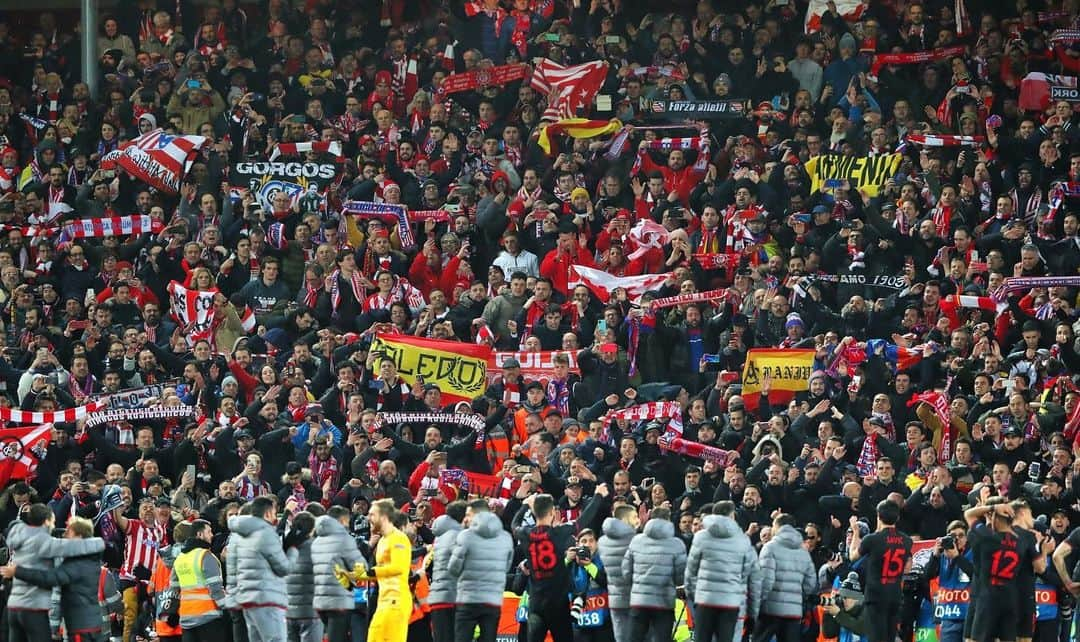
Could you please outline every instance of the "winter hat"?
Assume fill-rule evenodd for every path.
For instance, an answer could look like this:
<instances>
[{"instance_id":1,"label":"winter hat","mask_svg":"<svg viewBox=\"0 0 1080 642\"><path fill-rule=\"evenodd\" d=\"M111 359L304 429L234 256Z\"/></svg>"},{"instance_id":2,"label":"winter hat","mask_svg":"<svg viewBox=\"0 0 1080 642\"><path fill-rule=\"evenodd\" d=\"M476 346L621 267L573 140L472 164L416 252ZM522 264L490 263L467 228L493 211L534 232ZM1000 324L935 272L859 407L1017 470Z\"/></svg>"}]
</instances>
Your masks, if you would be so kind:
<instances>
[{"instance_id":1,"label":"winter hat","mask_svg":"<svg viewBox=\"0 0 1080 642\"><path fill-rule=\"evenodd\" d=\"M856 44L855 39L849 31L840 38L839 43L839 48L842 49L846 48L852 50L856 49Z\"/></svg>"},{"instance_id":2,"label":"winter hat","mask_svg":"<svg viewBox=\"0 0 1080 642\"><path fill-rule=\"evenodd\" d=\"M857 572L853 571L848 573L847 577L841 584L838 592L841 598L856 600L860 603L863 599L863 594L862 589Z\"/></svg>"},{"instance_id":3,"label":"winter hat","mask_svg":"<svg viewBox=\"0 0 1080 642\"><path fill-rule=\"evenodd\" d=\"M787 315L785 325L785 329L788 329L794 326L805 327L802 319L800 315L796 312L792 312Z\"/></svg>"}]
</instances>

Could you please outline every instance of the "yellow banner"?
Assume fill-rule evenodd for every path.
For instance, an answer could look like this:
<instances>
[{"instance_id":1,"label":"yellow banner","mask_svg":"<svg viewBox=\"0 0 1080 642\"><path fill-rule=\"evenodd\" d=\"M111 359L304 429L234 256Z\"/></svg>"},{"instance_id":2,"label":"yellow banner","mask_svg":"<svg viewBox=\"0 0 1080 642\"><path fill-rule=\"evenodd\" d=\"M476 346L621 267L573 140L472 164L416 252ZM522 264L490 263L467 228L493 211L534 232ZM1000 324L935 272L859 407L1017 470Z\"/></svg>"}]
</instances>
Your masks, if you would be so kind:
<instances>
[{"instance_id":1,"label":"yellow banner","mask_svg":"<svg viewBox=\"0 0 1080 642\"><path fill-rule=\"evenodd\" d=\"M813 369L815 349L771 349L752 349L748 352L742 375L742 395L747 406L751 408L757 407L763 380L767 373L771 378L770 404L789 401L795 393L807 390L809 379Z\"/></svg>"},{"instance_id":2,"label":"yellow banner","mask_svg":"<svg viewBox=\"0 0 1080 642\"><path fill-rule=\"evenodd\" d=\"M812 181L812 192L817 192L824 188L837 187L829 181L848 181L852 190L864 191L872 197L877 196L879 188L897 173L901 159L901 153L860 157L850 157L837 154L828 154L812 158L804 165Z\"/></svg>"},{"instance_id":3,"label":"yellow banner","mask_svg":"<svg viewBox=\"0 0 1080 642\"><path fill-rule=\"evenodd\" d=\"M421 338L409 335L392 335L378 334L371 347L371 352L381 352L395 362L399 376L411 386L416 385L418 376L424 384L434 384L440 389L444 402L469 401L482 395L487 389L487 363L491 355L490 347L467 343ZM378 371L381 359L376 359L374 368Z\"/></svg>"}]
</instances>

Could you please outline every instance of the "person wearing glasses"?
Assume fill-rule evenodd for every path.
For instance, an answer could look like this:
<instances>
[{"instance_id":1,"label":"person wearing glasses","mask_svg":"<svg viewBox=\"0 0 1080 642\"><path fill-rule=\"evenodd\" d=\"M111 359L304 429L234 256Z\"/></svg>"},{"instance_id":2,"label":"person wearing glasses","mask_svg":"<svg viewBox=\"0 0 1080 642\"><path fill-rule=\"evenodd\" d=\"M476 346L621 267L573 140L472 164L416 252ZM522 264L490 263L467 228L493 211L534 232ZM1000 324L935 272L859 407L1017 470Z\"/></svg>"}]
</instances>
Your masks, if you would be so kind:
<instances>
[{"instance_id":1,"label":"person wearing glasses","mask_svg":"<svg viewBox=\"0 0 1080 642\"><path fill-rule=\"evenodd\" d=\"M927 581L937 576L939 587L934 597L934 617L940 620L941 625L939 641L944 642L959 642L963 639L964 624L970 601L969 587L974 570L973 555L971 550L967 548L967 526L962 520L954 520L948 524L946 535L937 539L930 562L924 566Z\"/></svg>"}]
</instances>

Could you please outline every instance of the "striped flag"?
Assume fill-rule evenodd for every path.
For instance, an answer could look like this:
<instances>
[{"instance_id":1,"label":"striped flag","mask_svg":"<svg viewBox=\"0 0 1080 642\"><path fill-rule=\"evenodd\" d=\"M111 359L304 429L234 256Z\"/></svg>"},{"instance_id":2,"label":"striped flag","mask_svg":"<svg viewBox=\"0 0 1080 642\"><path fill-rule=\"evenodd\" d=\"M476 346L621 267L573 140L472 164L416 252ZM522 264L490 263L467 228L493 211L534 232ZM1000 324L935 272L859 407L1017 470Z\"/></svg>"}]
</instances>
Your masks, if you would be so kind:
<instances>
[{"instance_id":1,"label":"striped flag","mask_svg":"<svg viewBox=\"0 0 1080 642\"><path fill-rule=\"evenodd\" d=\"M595 61L569 67L564 66L545 58L538 63L534 70L530 83L533 88L544 96L548 96L554 91L557 95L549 104L543 115L542 120L556 121L562 118L574 118L580 110L585 110L591 106L607 74L607 61Z\"/></svg>"},{"instance_id":2,"label":"striped flag","mask_svg":"<svg viewBox=\"0 0 1080 642\"><path fill-rule=\"evenodd\" d=\"M250 307L245 305L239 316L241 324L246 333L250 333L256 329L257 325L255 314Z\"/></svg>"},{"instance_id":3,"label":"striped flag","mask_svg":"<svg viewBox=\"0 0 1080 642\"><path fill-rule=\"evenodd\" d=\"M657 288L665 282L673 273L655 274L648 274L639 276L617 277L605 271L574 264L571 268L570 288L585 284L601 301L606 303L610 298L614 290L621 288L627 291L628 297L632 300L637 298L646 292Z\"/></svg>"},{"instance_id":4,"label":"striped flag","mask_svg":"<svg viewBox=\"0 0 1080 642\"><path fill-rule=\"evenodd\" d=\"M154 140L154 148L144 149L141 145L133 144L126 147L123 154L116 161L127 173L155 188L168 193L178 193L180 182L186 172L186 162L189 156L205 145L208 139L201 136L170 136L159 129L140 137Z\"/></svg>"},{"instance_id":5,"label":"striped flag","mask_svg":"<svg viewBox=\"0 0 1080 642\"><path fill-rule=\"evenodd\" d=\"M321 153L329 153L337 157L342 157L342 147L340 141L308 141L310 142L288 143L279 143L272 152L268 160L273 161L282 155L294 156L313 151Z\"/></svg>"}]
</instances>

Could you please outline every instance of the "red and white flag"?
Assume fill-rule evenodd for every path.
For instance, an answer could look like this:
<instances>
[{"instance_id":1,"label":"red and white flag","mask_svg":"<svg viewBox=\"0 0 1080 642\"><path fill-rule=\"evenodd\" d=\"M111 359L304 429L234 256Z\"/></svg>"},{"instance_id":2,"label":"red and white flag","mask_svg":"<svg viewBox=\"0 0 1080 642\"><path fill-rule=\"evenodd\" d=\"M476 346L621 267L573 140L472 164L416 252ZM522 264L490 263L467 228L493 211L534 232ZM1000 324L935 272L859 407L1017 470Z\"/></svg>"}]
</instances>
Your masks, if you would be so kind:
<instances>
[{"instance_id":1,"label":"red and white flag","mask_svg":"<svg viewBox=\"0 0 1080 642\"><path fill-rule=\"evenodd\" d=\"M815 33L821 29L821 19L828 10L828 0L810 0L804 23L805 33L810 34ZM846 22L858 22L869 3L865 4L859 0L836 0L835 4L837 11Z\"/></svg>"},{"instance_id":2,"label":"red and white flag","mask_svg":"<svg viewBox=\"0 0 1080 642\"><path fill-rule=\"evenodd\" d=\"M253 311L250 307L245 305L239 316L241 324L245 332L250 333L254 331L257 327L257 323L255 315Z\"/></svg>"},{"instance_id":3,"label":"red and white flag","mask_svg":"<svg viewBox=\"0 0 1080 642\"><path fill-rule=\"evenodd\" d=\"M342 157L342 147L340 141L308 141L310 142L288 143L279 143L273 150L269 158L270 161L275 161L280 155L295 156L308 152L329 153L337 157Z\"/></svg>"},{"instance_id":4,"label":"red and white flag","mask_svg":"<svg viewBox=\"0 0 1080 642\"><path fill-rule=\"evenodd\" d=\"M190 155L199 150L208 141L206 137L189 135L181 136L167 135L160 128L137 139L138 143L127 146L116 160L117 164L133 177L164 192L178 193L180 182L187 171L186 162Z\"/></svg>"},{"instance_id":5,"label":"red and white flag","mask_svg":"<svg viewBox=\"0 0 1080 642\"><path fill-rule=\"evenodd\" d=\"M57 423L61 422L72 423L108 406L107 397L85 405L74 408L54 411L25 411L8 408L0 408L0 421L18 424L34 424Z\"/></svg>"},{"instance_id":6,"label":"red and white flag","mask_svg":"<svg viewBox=\"0 0 1080 642\"><path fill-rule=\"evenodd\" d=\"M631 260L637 259L653 249L662 249L669 240L669 231L661 225L650 219L641 219L629 232L629 236L635 243L637 247L627 256Z\"/></svg>"},{"instance_id":7,"label":"red and white flag","mask_svg":"<svg viewBox=\"0 0 1080 642\"><path fill-rule=\"evenodd\" d=\"M1050 97L1051 87L1059 87L1076 88L1078 84L1078 78L1073 76L1067 76L1047 74L1040 72L1029 72L1021 82L1019 97L1019 107L1023 110L1043 111L1050 105Z\"/></svg>"},{"instance_id":8,"label":"red and white flag","mask_svg":"<svg viewBox=\"0 0 1080 642\"><path fill-rule=\"evenodd\" d=\"M39 462L45 455L51 435L52 423L38 426L0 430L0 486L7 486L10 481L31 479Z\"/></svg>"},{"instance_id":9,"label":"red and white flag","mask_svg":"<svg viewBox=\"0 0 1080 642\"><path fill-rule=\"evenodd\" d=\"M530 84L537 91L546 97L555 91L557 95L548 105L541 119L555 121L565 118L577 117L579 110L587 110L592 104L606 77L608 64L604 61L596 61L569 67L565 67L546 58L539 62L533 72Z\"/></svg>"},{"instance_id":10,"label":"red and white flag","mask_svg":"<svg viewBox=\"0 0 1080 642\"><path fill-rule=\"evenodd\" d=\"M159 233L164 227L163 221L154 219L147 215L134 215L130 216L110 217L96 219L81 219L68 223L65 228L71 238L84 238L129 235L138 235L146 233Z\"/></svg>"},{"instance_id":11,"label":"red and white flag","mask_svg":"<svg viewBox=\"0 0 1080 642\"><path fill-rule=\"evenodd\" d=\"M671 273L657 274L648 274L639 276L621 277L615 276L605 271L578 265L573 265L570 283L571 288L580 285L584 285L596 295L602 301L606 303L616 289L621 288L625 289L630 299L636 299L646 292L657 288L671 277Z\"/></svg>"},{"instance_id":12,"label":"red and white flag","mask_svg":"<svg viewBox=\"0 0 1080 642\"><path fill-rule=\"evenodd\" d=\"M100 166L101 169L116 169L118 160L125 154L125 150L130 147L134 147L146 151L158 149L162 136L164 136L164 130L158 128L128 141L122 143L114 150L105 154L101 159Z\"/></svg>"},{"instance_id":13,"label":"red and white flag","mask_svg":"<svg viewBox=\"0 0 1080 642\"><path fill-rule=\"evenodd\" d=\"M167 287L170 297L170 308L172 316L183 330L189 345L193 345L197 340L210 338L214 319L214 311L213 302L216 291L200 291L187 288L175 281L171 281Z\"/></svg>"}]
</instances>

